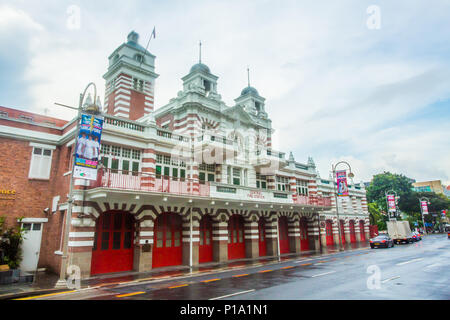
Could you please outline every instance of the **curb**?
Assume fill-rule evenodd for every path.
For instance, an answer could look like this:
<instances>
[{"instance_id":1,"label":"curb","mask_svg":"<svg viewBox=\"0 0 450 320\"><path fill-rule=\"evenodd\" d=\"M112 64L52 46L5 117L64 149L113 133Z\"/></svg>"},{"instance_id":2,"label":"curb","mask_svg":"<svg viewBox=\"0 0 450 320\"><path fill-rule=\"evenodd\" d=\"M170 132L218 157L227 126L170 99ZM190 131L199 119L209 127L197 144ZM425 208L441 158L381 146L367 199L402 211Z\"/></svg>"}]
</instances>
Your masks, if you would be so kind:
<instances>
[{"instance_id":1,"label":"curb","mask_svg":"<svg viewBox=\"0 0 450 320\"><path fill-rule=\"evenodd\" d=\"M200 271L194 272L190 274L180 275L161 277L136 279L131 281L107 283L91 286L84 287L73 291L76 293L92 289L104 288L110 286L123 286L132 285L137 283L146 281L150 283L166 281L165 280L190 278L203 275L215 274L220 273L255 268L268 265L272 265L284 262L293 261L299 259L298 261L308 261L312 259L318 259L322 257L328 257L340 253L359 251L369 249L368 247L354 249L323 254L319 254L315 256L310 256L302 258L300 257L296 257L288 258L282 261L275 260L267 263L260 263L249 266L240 266L214 270L202 272ZM36 290L25 292L0 295L0 300L8 300L55 293L64 292L68 290L68 288L54 288L52 289L48 289Z\"/></svg>"}]
</instances>

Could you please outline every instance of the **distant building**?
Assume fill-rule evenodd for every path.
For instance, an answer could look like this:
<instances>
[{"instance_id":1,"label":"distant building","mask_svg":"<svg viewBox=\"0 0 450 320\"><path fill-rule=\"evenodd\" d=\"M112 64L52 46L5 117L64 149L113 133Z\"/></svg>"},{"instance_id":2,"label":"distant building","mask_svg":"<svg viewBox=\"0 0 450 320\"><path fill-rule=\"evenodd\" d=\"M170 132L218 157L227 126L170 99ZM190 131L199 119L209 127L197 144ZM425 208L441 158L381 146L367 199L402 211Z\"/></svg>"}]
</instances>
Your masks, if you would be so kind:
<instances>
[{"instance_id":1,"label":"distant building","mask_svg":"<svg viewBox=\"0 0 450 320\"><path fill-rule=\"evenodd\" d=\"M433 192L437 194L444 194L444 189L446 188L442 185L441 180L432 180L434 181L430 181L418 182L412 183L413 187L413 190L419 192Z\"/></svg>"}]
</instances>

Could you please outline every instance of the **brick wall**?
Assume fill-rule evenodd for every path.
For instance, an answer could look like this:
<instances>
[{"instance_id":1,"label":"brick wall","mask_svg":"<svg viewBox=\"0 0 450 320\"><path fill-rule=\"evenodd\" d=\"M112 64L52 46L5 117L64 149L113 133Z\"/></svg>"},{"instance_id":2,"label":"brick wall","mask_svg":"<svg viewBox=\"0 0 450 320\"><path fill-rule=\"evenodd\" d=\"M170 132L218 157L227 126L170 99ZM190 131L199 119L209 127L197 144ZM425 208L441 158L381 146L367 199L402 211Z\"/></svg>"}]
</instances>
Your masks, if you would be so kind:
<instances>
[{"instance_id":1,"label":"brick wall","mask_svg":"<svg viewBox=\"0 0 450 320\"><path fill-rule=\"evenodd\" d=\"M43 224L43 231L40 257L38 267L46 267L56 271L58 270L60 257L54 254L55 251L60 249L60 242L63 214L58 211L52 214L52 201L54 196L60 196L60 204L67 200L68 189L70 175L64 176L62 175L69 170L69 165L68 148L64 147L57 147L53 152L50 180L43 180L29 179L28 177L33 147L31 146L29 141L22 141L4 138L0 138L0 183L1 189L17 190L13 200L0 200L0 216L6 217L6 227L18 226L17 219L21 217L34 218L48 218L48 222ZM44 208L49 208L49 213L44 213Z\"/></svg>"}]
</instances>

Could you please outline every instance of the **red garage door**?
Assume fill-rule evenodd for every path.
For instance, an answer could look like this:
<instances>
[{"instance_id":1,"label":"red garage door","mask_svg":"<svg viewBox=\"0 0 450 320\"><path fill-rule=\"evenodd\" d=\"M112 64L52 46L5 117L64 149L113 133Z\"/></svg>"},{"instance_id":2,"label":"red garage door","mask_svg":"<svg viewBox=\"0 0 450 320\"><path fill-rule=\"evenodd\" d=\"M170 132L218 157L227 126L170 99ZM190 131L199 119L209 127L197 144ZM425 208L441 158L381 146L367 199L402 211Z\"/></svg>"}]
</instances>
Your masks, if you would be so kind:
<instances>
[{"instance_id":1,"label":"red garage door","mask_svg":"<svg viewBox=\"0 0 450 320\"><path fill-rule=\"evenodd\" d=\"M345 236L345 231L344 220L340 220L341 238L342 244L345 244L346 243Z\"/></svg>"},{"instance_id":2,"label":"red garage door","mask_svg":"<svg viewBox=\"0 0 450 320\"><path fill-rule=\"evenodd\" d=\"M200 223L200 232L199 255L199 263L210 262L213 260L212 241L212 222L209 216L205 215L202 219Z\"/></svg>"},{"instance_id":3,"label":"red garage door","mask_svg":"<svg viewBox=\"0 0 450 320\"><path fill-rule=\"evenodd\" d=\"M258 225L259 237L259 256L265 256L267 255L266 236L265 227L265 223L264 218L260 218Z\"/></svg>"},{"instance_id":4,"label":"red garage door","mask_svg":"<svg viewBox=\"0 0 450 320\"><path fill-rule=\"evenodd\" d=\"M171 213L162 213L156 220L154 230L154 245L152 265L153 268L160 267L178 265L182 265L181 226L181 219L177 214Z\"/></svg>"},{"instance_id":5,"label":"red garage door","mask_svg":"<svg viewBox=\"0 0 450 320\"><path fill-rule=\"evenodd\" d=\"M288 223L287 218L283 216L279 218L279 230L280 254L289 253L290 251L289 245L288 230Z\"/></svg>"},{"instance_id":6,"label":"red garage door","mask_svg":"<svg viewBox=\"0 0 450 320\"><path fill-rule=\"evenodd\" d=\"M245 254L244 231L244 227L243 218L239 215L234 215L230 217L228 225L228 259L231 260L236 259L245 258Z\"/></svg>"},{"instance_id":7,"label":"red garage door","mask_svg":"<svg viewBox=\"0 0 450 320\"><path fill-rule=\"evenodd\" d=\"M308 230L308 225L307 220L306 218L302 218L300 221L300 228L301 246L301 251L305 251L309 250Z\"/></svg>"},{"instance_id":8,"label":"red garage door","mask_svg":"<svg viewBox=\"0 0 450 320\"><path fill-rule=\"evenodd\" d=\"M94 241L94 246L92 250L91 271L91 275L115 272L128 271L133 269L133 236L134 232L133 227L134 218L131 214L118 211L109 211L111 212L102 213L99 217L96 224L96 229Z\"/></svg>"},{"instance_id":9,"label":"red garage door","mask_svg":"<svg viewBox=\"0 0 450 320\"><path fill-rule=\"evenodd\" d=\"M361 220L360 223L360 237L361 241L365 241L366 240L365 238L364 225L364 221Z\"/></svg>"},{"instance_id":10,"label":"red garage door","mask_svg":"<svg viewBox=\"0 0 450 320\"><path fill-rule=\"evenodd\" d=\"M326 223L326 244L328 245L332 245L334 244L333 237L333 231L332 222L329 220L327 220Z\"/></svg>"},{"instance_id":11,"label":"red garage door","mask_svg":"<svg viewBox=\"0 0 450 320\"><path fill-rule=\"evenodd\" d=\"M355 221L351 220L349 222L349 227L350 237L351 243L355 243L356 241L355 227L354 222Z\"/></svg>"}]
</instances>

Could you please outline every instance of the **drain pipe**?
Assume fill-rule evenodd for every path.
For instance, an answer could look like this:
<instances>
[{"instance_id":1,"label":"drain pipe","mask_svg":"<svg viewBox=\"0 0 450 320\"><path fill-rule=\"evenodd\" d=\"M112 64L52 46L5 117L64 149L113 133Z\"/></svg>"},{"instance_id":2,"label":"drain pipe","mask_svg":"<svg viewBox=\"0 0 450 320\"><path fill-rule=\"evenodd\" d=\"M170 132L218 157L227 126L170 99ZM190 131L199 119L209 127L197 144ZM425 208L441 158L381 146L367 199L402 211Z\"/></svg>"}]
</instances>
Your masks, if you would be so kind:
<instances>
[{"instance_id":1,"label":"drain pipe","mask_svg":"<svg viewBox=\"0 0 450 320\"><path fill-rule=\"evenodd\" d=\"M279 218L277 215L277 239L278 255L278 260L280 263L281 259L280 244L279 224Z\"/></svg>"},{"instance_id":2,"label":"drain pipe","mask_svg":"<svg viewBox=\"0 0 450 320\"><path fill-rule=\"evenodd\" d=\"M189 199L190 207L190 252L190 258L189 262L190 272L192 272L193 262L193 235L192 237L193 229L192 211L192 199Z\"/></svg>"}]
</instances>

